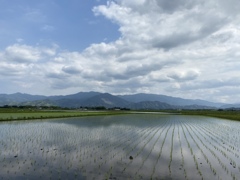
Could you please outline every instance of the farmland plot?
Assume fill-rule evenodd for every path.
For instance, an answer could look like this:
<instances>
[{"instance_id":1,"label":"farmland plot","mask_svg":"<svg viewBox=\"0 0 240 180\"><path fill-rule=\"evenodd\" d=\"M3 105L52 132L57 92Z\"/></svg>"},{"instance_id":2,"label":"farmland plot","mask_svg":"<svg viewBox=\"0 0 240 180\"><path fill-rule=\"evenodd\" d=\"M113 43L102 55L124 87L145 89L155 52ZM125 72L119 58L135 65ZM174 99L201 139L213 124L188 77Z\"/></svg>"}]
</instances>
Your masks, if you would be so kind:
<instances>
[{"instance_id":1,"label":"farmland plot","mask_svg":"<svg viewBox=\"0 0 240 180\"><path fill-rule=\"evenodd\" d=\"M151 114L143 115L128 115L97 117L74 118L36 121L0 122L0 179L225 179L240 179L240 122L219 119L194 116L164 115Z\"/></svg>"}]
</instances>

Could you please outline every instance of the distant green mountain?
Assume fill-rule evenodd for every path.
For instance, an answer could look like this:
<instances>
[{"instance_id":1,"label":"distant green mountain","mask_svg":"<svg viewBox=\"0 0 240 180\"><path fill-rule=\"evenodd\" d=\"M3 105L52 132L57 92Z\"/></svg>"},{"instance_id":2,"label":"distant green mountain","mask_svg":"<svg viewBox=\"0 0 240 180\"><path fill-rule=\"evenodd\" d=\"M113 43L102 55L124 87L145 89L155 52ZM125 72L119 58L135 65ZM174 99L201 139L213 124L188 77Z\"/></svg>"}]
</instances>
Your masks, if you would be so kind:
<instances>
[{"instance_id":1,"label":"distant green mountain","mask_svg":"<svg viewBox=\"0 0 240 180\"><path fill-rule=\"evenodd\" d=\"M83 102L82 106L93 107L99 106L103 106L107 108L118 107L126 107L130 102L127 101L123 99L116 96L114 96L108 93L104 93L92 97L88 99Z\"/></svg>"},{"instance_id":2,"label":"distant green mountain","mask_svg":"<svg viewBox=\"0 0 240 180\"><path fill-rule=\"evenodd\" d=\"M87 107L94 107L103 106L107 108L111 108L115 107L135 109L188 109L209 109L223 107L229 107L227 104L211 102L200 100L196 100L186 99L168 96L152 94L146 94L120 95L112 95L108 93L90 92L79 92L79 93L67 95L55 96L45 96L25 94L20 93L10 94L0 94L0 106L9 105L20 105L43 106L55 106L72 108Z\"/></svg>"},{"instance_id":3,"label":"distant green mountain","mask_svg":"<svg viewBox=\"0 0 240 180\"><path fill-rule=\"evenodd\" d=\"M220 107L226 104L222 103L218 103L212 102L196 99L194 100L190 99L186 99L175 97L168 96L164 95L150 94L138 93L140 94L126 95L121 95L117 96L119 97L126 100L127 101L138 103L138 102L149 101L157 101L165 103L176 106L185 106L194 105L205 106Z\"/></svg>"},{"instance_id":4,"label":"distant green mountain","mask_svg":"<svg viewBox=\"0 0 240 180\"><path fill-rule=\"evenodd\" d=\"M222 106L219 108L226 109L236 108L240 109L240 104L227 104Z\"/></svg>"},{"instance_id":5,"label":"distant green mountain","mask_svg":"<svg viewBox=\"0 0 240 180\"><path fill-rule=\"evenodd\" d=\"M192 105L182 106L172 105L167 103L156 101L140 101L142 102L132 103L126 107L137 110L159 110L159 109L163 110L167 110L182 109L215 109L215 107L199 105Z\"/></svg>"},{"instance_id":6,"label":"distant green mountain","mask_svg":"<svg viewBox=\"0 0 240 180\"><path fill-rule=\"evenodd\" d=\"M29 101L24 102L17 104L20 106L59 106L55 101L48 99L42 99L44 100Z\"/></svg>"},{"instance_id":7,"label":"distant green mountain","mask_svg":"<svg viewBox=\"0 0 240 180\"><path fill-rule=\"evenodd\" d=\"M0 94L0 106L7 105L18 105L20 103L28 101L33 101L46 99L46 96L34 95L18 93L13 93L15 94Z\"/></svg>"},{"instance_id":8,"label":"distant green mountain","mask_svg":"<svg viewBox=\"0 0 240 180\"><path fill-rule=\"evenodd\" d=\"M69 99L81 100L85 100L92 97L97 95L102 94L102 93L90 91L91 92L81 92L74 94L57 96L49 96L48 99L54 100Z\"/></svg>"},{"instance_id":9,"label":"distant green mountain","mask_svg":"<svg viewBox=\"0 0 240 180\"><path fill-rule=\"evenodd\" d=\"M169 109L167 110L172 109L178 109L178 107L176 106L161 102L157 101L141 101L143 102L138 102L129 104L127 107L131 109L138 110L155 110L162 109L164 110Z\"/></svg>"}]
</instances>

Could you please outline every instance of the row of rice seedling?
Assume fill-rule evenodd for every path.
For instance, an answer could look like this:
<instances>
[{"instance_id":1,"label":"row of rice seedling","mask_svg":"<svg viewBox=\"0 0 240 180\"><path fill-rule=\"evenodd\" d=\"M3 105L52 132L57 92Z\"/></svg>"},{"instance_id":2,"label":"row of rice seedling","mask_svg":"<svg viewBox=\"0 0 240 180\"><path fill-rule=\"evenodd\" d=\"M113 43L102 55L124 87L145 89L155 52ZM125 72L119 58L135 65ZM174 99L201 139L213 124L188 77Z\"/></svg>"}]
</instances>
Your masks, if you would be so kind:
<instances>
[{"instance_id":1,"label":"row of rice seedling","mask_svg":"<svg viewBox=\"0 0 240 180\"><path fill-rule=\"evenodd\" d=\"M171 143L170 156L170 160L168 165L169 171L169 175L171 178L172 174L171 166L173 158L173 156L172 158L173 154L173 149L174 145L173 147L174 139L174 134L175 128L175 124L174 122L174 127L172 132Z\"/></svg>"},{"instance_id":2,"label":"row of rice seedling","mask_svg":"<svg viewBox=\"0 0 240 180\"><path fill-rule=\"evenodd\" d=\"M211 134L222 143L223 143L224 147L226 147L228 151L231 151L230 147L227 146L227 144L231 143L228 137L229 132L226 132L226 129L229 129L229 126L222 125L218 124L214 125L214 123L209 123L209 126L208 127L202 126L202 128L204 128L206 132L209 132L207 133ZM210 128L211 130L208 129ZM224 133L224 137L223 135Z\"/></svg>"},{"instance_id":3,"label":"row of rice seedling","mask_svg":"<svg viewBox=\"0 0 240 180\"><path fill-rule=\"evenodd\" d=\"M231 177L235 179L235 177L239 175L239 168L235 168L237 167L236 162L239 161L237 157L233 158L234 154L229 151L224 151L227 149L215 139L213 138L215 137L213 133L211 132L204 132L207 133L209 138L207 138L203 135L205 142L206 144L206 142L210 144L208 148L210 149L209 151L213 154L218 161L218 162L226 172L231 174ZM225 162L229 162L231 164L229 164ZM233 167L228 167L231 165Z\"/></svg>"},{"instance_id":4,"label":"row of rice seedling","mask_svg":"<svg viewBox=\"0 0 240 180\"><path fill-rule=\"evenodd\" d=\"M178 118L176 118L174 122L174 133L172 133L172 152L172 157L170 157L171 162L172 160L171 167L171 178L174 179L179 179L177 178L183 179L187 179L187 172L185 167L184 156L183 157L186 147L187 143L181 141L184 140L183 133L180 127ZM187 161L189 156L186 159L186 163Z\"/></svg>"},{"instance_id":5,"label":"row of rice seedling","mask_svg":"<svg viewBox=\"0 0 240 180\"><path fill-rule=\"evenodd\" d=\"M124 115L124 116L81 118L65 120L38 121L30 122L25 121L8 123L0 123L0 178L37 179L128 179L165 179L169 178L174 179L238 179L239 175L239 167L238 163L239 159L236 155L239 149L235 144L239 141L238 134L239 131L238 124L232 123L227 124L219 122L215 119L180 116L138 115ZM236 133L234 136L230 131ZM227 142L228 138L232 140Z\"/></svg>"},{"instance_id":6,"label":"row of rice seedling","mask_svg":"<svg viewBox=\"0 0 240 180\"><path fill-rule=\"evenodd\" d=\"M113 146L110 150L108 154L108 157L110 156L110 158L107 158L109 160L104 162L110 164L114 164L115 161L117 161L121 164L118 164L118 166L108 166L109 169L107 170L106 175L105 177L109 177L115 175L125 176L123 175L128 173L124 171L121 171L121 166L123 170L124 168L124 167L129 161L130 165L132 161L129 158L132 153L138 146L141 141L137 139L142 139L142 137L148 137L146 136L148 135L145 136L144 133L140 133L140 131L143 132L143 130L143 129L139 129L134 127L134 128L131 129L130 132L139 132L138 137L134 137L131 133L129 137L125 139L125 143L123 142L119 144L117 144L118 149L116 153L116 150ZM150 125L147 129L149 128L149 133L151 132L154 127L152 126L151 128ZM106 170L106 164L101 164L101 166L103 166ZM133 155L135 162L136 158L135 155ZM130 166L129 169L132 169L132 166ZM147 131L144 129L144 130L146 133ZM120 154L120 156L119 156L116 154ZM111 155L112 153L113 155L112 157ZM128 166L127 169L128 171Z\"/></svg>"},{"instance_id":7,"label":"row of rice seedling","mask_svg":"<svg viewBox=\"0 0 240 180\"><path fill-rule=\"evenodd\" d=\"M222 134L218 134L218 133L214 131L214 133L207 128L204 128L204 131L208 136L209 137L208 140L217 152L219 152L226 158L231 159L229 160L239 158L239 156L237 154L237 148L236 148L228 142L224 142L222 138L221 139ZM231 147L233 148L228 148ZM228 152L227 154L225 153Z\"/></svg>"},{"instance_id":8,"label":"row of rice seedling","mask_svg":"<svg viewBox=\"0 0 240 180\"><path fill-rule=\"evenodd\" d=\"M187 161L189 165L196 168L191 168L192 173L187 173L189 174L189 178L192 179L194 177L198 179L198 178L202 179L203 177L201 169L200 169L198 164L199 164L195 156L195 155L199 153L197 153L199 149L198 150L194 143L193 145L194 140L191 137L191 136L187 130L185 124L185 122L180 122L180 124L182 131L185 142L187 143L188 151L187 153L185 152L183 156L187 157L187 154L192 154L191 155L189 159L189 156L187 160L185 157L185 162ZM189 166L185 168L189 169ZM186 162L185 165L187 165Z\"/></svg>"},{"instance_id":9,"label":"row of rice seedling","mask_svg":"<svg viewBox=\"0 0 240 180\"><path fill-rule=\"evenodd\" d=\"M139 132L143 137L144 133L140 133L140 131L142 130L138 129L133 133L133 129L131 127L127 132L125 127L125 132L123 136L118 138L118 141L114 141L113 143L108 143L108 148L104 148L105 150L101 151L103 152L97 155L101 157L101 160L97 162L97 166L98 170L99 171L107 172L105 174L106 177L109 177L113 168L112 166L107 167L104 165L109 164L114 164L117 160L118 164L117 168L121 167L121 163L126 159L128 159L125 154L124 147L126 148L126 144L129 146L133 139L137 138L138 135L139 137ZM102 168L105 168L104 171L103 170ZM126 142L127 139L127 143Z\"/></svg>"},{"instance_id":10,"label":"row of rice seedling","mask_svg":"<svg viewBox=\"0 0 240 180\"><path fill-rule=\"evenodd\" d=\"M122 157L123 156L121 152L117 147L119 147L119 144L118 144L120 141L120 145L123 140L125 140L129 132L131 132L132 134L131 128L125 134L117 135L118 139L118 141L115 140L116 141L112 142L113 140L111 140L113 136L112 134L107 136L110 138L106 140L105 143L102 144L97 146L97 148L95 147L91 149L89 149L90 155L91 156L86 159L89 162L82 162L86 164L86 163L90 166L92 166L92 168L90 167L86 168L89 170L92 169L92 172L90 173L97 172L99 176L99 173L104 173L100 175L106 174L103 172L106 172L109 167L110 169L110 162L117 159L121 156ZM116 155L120 153L122 155L118 156ZM126 127L125 131L127 129Z\"/></svg>"},{"instance_id":11,"label":"row of rice seedling","mask_svg":"<svg viewBox=\"0 0 240 180\"><path fill-rule=\"evenodd\" d=\"M212 137L213 133L212 132L207 134L203 134L205 133L203 132L208 133L203 130L205 129L201 129L200 126L196 126L196 124L192 125L193 124L189 125L190 128L193 127L195 128L191 130L200 141L202 143L203 147L205 147L208 153L208 157L209 159L211 155L212 157L211 162L215 162L216 159L215 168L216 169L220 165L223 171L218 171L222 173L217 175L224 178L224 175L227 177L229 176L229 172L231 172L231 176L234 180L236 176L236 175L229 167L229 166L226 162L232 161L233 164L235 164L235 162L231 160L221 148L221 145L220 147L217 140ZM223 173L224 172L227 174L224 174ZM195 133L198 132L198 134ZM199 136L200 135L202 136Z\"/></svg>"},{"instance_id":12,"label":"row of rice seedling","mask_svg":"<svg viewBox=\"0 0 240 180\"><path fill-rule=\"evenodd\" d=\"M126 162L123 168L122 172L124 172L128 174L130 174L130 172L134 172L131 174L137 175L138 170L143 164L144 157L148 154L143 152L149 152L147 151L151 150L151 145L154 144L154 139L155 139L157 134L160 130L160 128L154 126L153 124L152 128L148 129L146 135L138 139L140 140L132 146L131 147L127 152L126 150L126 158L130 159L130 162L129 160L127 161ZM163 123L161 127L164 126L165 122ZM133 138L133 142L137 140L136 139L134 140ZM141 177L142 175L140 174L139 176ZM132 160L131 158L132 156Z\"/></svg>"},{"instance_id":13,"label":"row of rice seedling","mask_svg":"<svg viewBox=\"0 0 240 180\"><path fill-rule=\"evenodd\" d=\"M146 164L152 164L153 158L155 158L160 148L157 144L161 142L160 138L162 138L162 134L166 131L164 130L169 126L165 126L167 125L165 124L160 127L159 128L154 134L151 138L149 142L143 146L142 145L141 151L138 151L137 156L141 153L143 153L143 155L141 157L141 163L136 172L135 173L134 179L144 178L149 177L153 174L151 174L151 169L144 174L144 176L140 173L146 170ZM145 147L148 146L147 151L147 153L142 151L146 151ZM152 166L149 167L152 168Z\"/></svg>"},{"instance_id":14,"label":"row of rice seedling","mask_svg":"<svg viewBox=\"0 0 240 180\"><path fill-rule=\"evenodd\" d=\"M206 144L207 143L203 143L203 142L199 137L194 131L190 131L193 133L189 135L191 136L191 137L195 143L198 148L201 152L204 158L209 166L209 168L212 172L214 175L214 176L218 177L219 180L219 175L216 169L218 169L220 168L218 163L219 161L221 165L220 159L216 156L215 152L212 151ZM189 129L190 127L190 125L189 124L187 128L186 126L187 131L190 133ZM217 158L215 161L214 157ZM201 143L201 145L198 144ZM205 149L202 148L206 147L205 148ZM216 161L217 159L218 161L218 162ZM204 146L201 146L202 145Z\"/></svg>"},{"instance_id":15,"label":"row of rice seedling","mask_svg":"<svg viewBox=\"0 0 240 180\"><path fill-rule=\"evenodd\" d=\"M182 170L183 169L184 174L184 178L187 180L188 178L187 173L187 169L185 167L185 162L183 152L182 141L181 140L182 138L180 134L180 126L179 125L177 126L178 132L178 139L180 147L181 157L181 167L178 169Z\"/></svg>"},{"instance_id":16,"label":"row of rice seedling","mask_svg":"<svg viewBox=\"0 0 240 180\"><path fill-rule=\"evenodd\" d=\"M230 152L235 158L239 158L239 149L238 145L240 142L240 138L235 136L234 134L237 133L238 134L239 129L236 133L236 130L238 128L231 128L230 129L228 125L227 127L228 127L227 129L226 126L219 125L218 125L216 129L216 126L215 126L211 128L215 130L214 133L207 127L205 127L206 132L208 132L208 134L212 135L212 137L211 139L217 143L221 147L225 149L223 150ZM233 134L230 136L235 138L231 138L231 140L230 141L228 135L231 134ZM229 124L231 124L230 121ZM228 131L225 130L228 129ZM227 136L228 138L226 138Z\"/></svg>"},{"instance_id":17,"label":"row of rice seedling","mask_svg":"<svg viewBox=\"0 0 240 180\"><path fill-rule=\"evenodd\" d=\"M158 154L157 152L157 157L155 162L153 168L151 175L151 179L157 179L159 176L158 171L159 173L159 166L161 155L162 157L163 148L165 144L166 139L168 135L169 129L170 131L171 126L167 126L169 127L167 129L166 127L162 133L165 133L165 135L161 141L158 143L160 144L158 144L160 148Z\"/></svg>"},{"instance_id":18,"label":"row of rice seedling","mask_svg":"<svg viewBox=\"0 0 240 180\"><path fill-rule=\"evenodd\" d=\"M156 129L155 127L151 125L152 126L146 126L146 129L138 129L139 135L138 133L138 137L130 136L129 137L125 139L125 143L123 142L117 145L119 148L120 152L118 152L118 154L120 153L121 155L122 156L116 156L116 158L115 159L111 159L109 163L114 164L114 161L118 161L119 162L117 166L110 166L109 170L107 172L105 177L109 177L115 175L125 176L123 175L125 174L129 174L128 170L131 169L129 170L135 171L131 168L135 167L132 164L132 162L136 162L138 154L135 152L138 152L138 149L142 149L143 148L139 145L144 142L146 143L148 142L147 138L151 136L149 135L152 134ZM134 161L132 161L130 157L134 158ZM123 153L124 155L123 157L122 155Z\"/></svg>"}]
</instances>

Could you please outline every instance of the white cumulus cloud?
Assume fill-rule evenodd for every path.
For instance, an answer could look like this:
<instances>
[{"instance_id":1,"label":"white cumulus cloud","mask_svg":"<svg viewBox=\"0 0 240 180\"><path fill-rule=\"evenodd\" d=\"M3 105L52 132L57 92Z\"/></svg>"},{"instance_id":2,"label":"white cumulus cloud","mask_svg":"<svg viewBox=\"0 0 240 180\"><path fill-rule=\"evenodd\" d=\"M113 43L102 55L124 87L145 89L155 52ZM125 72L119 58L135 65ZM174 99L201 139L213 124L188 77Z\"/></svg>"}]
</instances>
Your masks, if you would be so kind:
<instances>
[{"instance_id":1,"label":"white cumulus cloud","mask_svg":"<svg viewBox=\"0 0 240 180\"><path fill-rule=\"evenodd\" d=\"M240 44L240 15L238 9L240 2L236 0L225 1L221 0L198 0L194 1L184 0L115 0L93 7L93 12L97 18L103 16L119 27L120 37L115 41L109 42L93 43L82 52L64 50L56 45L49 47L42 47L19 44L10 45L0 52L0 58L3 63L0 67L1 71L0 75L9 78L14 76L24 78L30 76L33 82L28 90L34 90L37 83L41 84L40 92L52 94L58 93L63 94L91 90L114 93L132 93L143 92L163 94L188 98L201 98L206 100L235 102L240 97L237 93L240 89L239 74L240 64ZM31 12L27 17L34 17L39 12ZM51 30L51 26L46 26L44 30ZM21 67L16 69L20 63Z\"/></svg>"}]
</instances>

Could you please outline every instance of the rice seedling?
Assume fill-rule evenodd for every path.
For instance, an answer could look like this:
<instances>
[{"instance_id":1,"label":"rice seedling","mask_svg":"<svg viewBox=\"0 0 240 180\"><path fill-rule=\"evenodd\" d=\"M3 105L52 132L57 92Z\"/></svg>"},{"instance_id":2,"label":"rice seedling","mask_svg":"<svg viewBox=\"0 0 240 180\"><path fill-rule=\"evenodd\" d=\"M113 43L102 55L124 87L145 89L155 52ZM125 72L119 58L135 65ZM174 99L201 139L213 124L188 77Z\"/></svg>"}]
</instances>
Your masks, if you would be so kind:
<instances>
[{"instance_id":1,"label":"rice seedling","mask_svg":"<svg viewBox=\"0 0 240 180\"><path fill-rule=\"evenodd\" d=\"M240 165L239 167L240 133L239 122L228 121L211 118L190 116L152 115L124 115L122 116L110 116L107 118L103 116L92 117L46 120L3 122L0 123L0 178L4 179L8 178L13 179L17 177L23 178L36 179L40 178L45 179L79 179L83 178L92 179L116 178L125 179L129 178L134 179L152 179L168 177L174 179L177 177L180 179L193 179L193 177L204 179L209 176L212 179L239 179ZM13 114L11 118L16 118Z\"/></svg>"}]
</instances>

